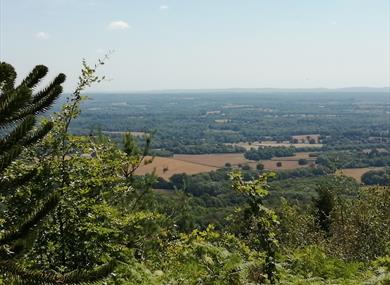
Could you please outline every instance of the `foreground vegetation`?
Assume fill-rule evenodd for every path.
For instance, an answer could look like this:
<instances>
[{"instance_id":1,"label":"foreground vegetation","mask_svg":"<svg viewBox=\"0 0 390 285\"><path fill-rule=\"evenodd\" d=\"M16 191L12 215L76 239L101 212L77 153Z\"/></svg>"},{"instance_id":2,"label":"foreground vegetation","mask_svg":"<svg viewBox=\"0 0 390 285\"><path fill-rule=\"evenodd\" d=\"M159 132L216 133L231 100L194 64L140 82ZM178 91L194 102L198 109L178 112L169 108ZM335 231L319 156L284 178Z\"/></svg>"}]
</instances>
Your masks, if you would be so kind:
<instances>
[{"instance_id":1,"label":"foreground vegetation","mask_svg":"<svg viewBox=\"0 0 390 285\"><path fill-rule=\"evenodd\" d=\"M101 79L95 75L97 66L91 67L85 64L78 88L68 99L61 110L51 116L51 132L42 134L38 143L20 145L22 153L15 155L6 166L6 155L2 152L1 161L4 169L1 173L1 227L2 253L0 261L1 284L150 284L388 284L390 261L390 188L386 186L362 187L348 179L330 174L317 175L317 169L306 170L307 187L312 195L304 200L291 196L288 190L299 172L288 172L283 179L262 169L237 171L228 167L199 177L179 175L170 179L165 190L155 191L153 186L159 183L153 174L137 176L134 171L143 163L150 162L146 159L151 143L148 137L141 147L130 134L124 134L121 146L103 135L80 136L69 133L69 126L79 116L82 89ZM44 207L47 198L52 192L55 198L50 207ZM1 142L7 142L8 146L19 145L4 135ZM9 94L12 99L18 94L17 90ZM1 77L2 88L7 80ZM1 100L7 93L2 89ZM286 190L277 195L278 189ZM33 168L34 175L29 175Z\"/></svg>"}]
</instances>

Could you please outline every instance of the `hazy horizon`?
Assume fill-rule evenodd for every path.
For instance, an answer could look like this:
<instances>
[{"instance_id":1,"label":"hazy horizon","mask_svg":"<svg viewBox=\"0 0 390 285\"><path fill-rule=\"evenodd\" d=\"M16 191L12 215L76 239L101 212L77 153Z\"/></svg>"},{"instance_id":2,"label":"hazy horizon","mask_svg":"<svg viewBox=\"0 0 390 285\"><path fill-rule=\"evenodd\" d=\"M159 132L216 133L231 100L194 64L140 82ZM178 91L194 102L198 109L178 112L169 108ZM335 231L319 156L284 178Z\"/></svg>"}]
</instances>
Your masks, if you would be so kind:
<instances>
[{"instance_id":1,"label":"hazy horizon","mask_svg":"<svg viewBox=\"0 0 390 285\"><path fill-rule=\"evenodd\" d=\"M115 94L132 93L156 93L179 92L189 93L196 92L235 92L246 91L255 93L280 92L314 92L312 93L321 92L326 92L330 93L337 92L343 93L352 92L365 92L390 93L390 86L377 87L361 86L348 86L350 87L328 88L324 87L312 88L275 88L271 87L249 88L209 88L175 89L154 89L132 90L105 90L99 91L98 89L93 91L86 91L86 93L111 93ZM71 93L70 91L65 93Z\"/></svg>"}]
</instances>

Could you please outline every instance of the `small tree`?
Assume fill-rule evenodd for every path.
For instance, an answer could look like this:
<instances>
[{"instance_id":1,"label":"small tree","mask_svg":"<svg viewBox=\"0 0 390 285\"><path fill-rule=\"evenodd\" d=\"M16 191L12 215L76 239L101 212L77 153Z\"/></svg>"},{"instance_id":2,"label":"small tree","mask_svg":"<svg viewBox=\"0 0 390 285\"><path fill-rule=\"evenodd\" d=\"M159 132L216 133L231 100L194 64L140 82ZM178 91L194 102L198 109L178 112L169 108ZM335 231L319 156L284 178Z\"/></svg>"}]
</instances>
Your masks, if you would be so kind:
<instances>
[{"instance_id":1,"label":"small tree","mask_svg":"<svg viewBox=\"0 0 390 285\"><path fill-rule=\"evenodd\" d=\"M320 185L316 190L318 197L314 201L314 208L317 221L319 226L325 233L330 234L331 216L332 211L335 205L336 198L332 188L327 185Z\"/></svg>"},{"instance_id":2,"label":"small tree","mask_svg":"<svg viewBox=\"0 0 390 285\"><path fill-rule=\"evenodd\" d=\"M268 178L274 176L274 172L259 176L255 181L245 181L239 171L235 171L230 174L233 190L241 194L247 198L247 207L239 210L236 214L232 222L232 227L235 232L251 246L257 251L265 251L266 255L264 269L267 278L273 285L276 281L276 254L278 247L278 241L276 237L276 227L278 223L278 218L274 211L264 206L264 199L268 194Z\"/></svg>"},{"instance_id":3,"label":"small tree","mask_svg":"<svg viewBox=\"0 0 390 285\"><path fill-rule=\"evenodd\" d=\"M250 166L248 164L244 164L242 167L242 170L246 170L246 171L250 170Z\"/></svg>"},{"instance_id":4,"label":"small tree","mask_svg":"<svg viewBox=\"0 0 390 285\"><path fill-rule=\"evenodd\" d=\"M305 159L299 159L298 162L298 164L302 166L303 165L307 165L308 163L309 162Z\"/></svg>"},{"instance_id":5,"label":"small tree","mask_svg":"<svg viewBox=\"0 0 390 285\"><path fill-rule=\"evenodd\" d=\"M264 170L264 165L260 163L259 162L256 166L256 169L260 171L263 170Z\"/></svg>"}]
</instances>

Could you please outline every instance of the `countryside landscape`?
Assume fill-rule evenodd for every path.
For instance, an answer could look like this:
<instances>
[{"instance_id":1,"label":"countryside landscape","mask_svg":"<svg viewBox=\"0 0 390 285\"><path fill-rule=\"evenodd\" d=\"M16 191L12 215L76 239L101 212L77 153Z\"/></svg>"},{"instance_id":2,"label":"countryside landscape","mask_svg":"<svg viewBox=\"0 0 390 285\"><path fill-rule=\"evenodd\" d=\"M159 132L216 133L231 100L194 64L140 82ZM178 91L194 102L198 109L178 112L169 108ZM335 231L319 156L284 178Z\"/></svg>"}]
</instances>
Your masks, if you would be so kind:
<instances>
[{"instance_id":1,"label":"countryside landscape","mask_svg":"<svg viewBox=\"0 0 390 285\"><path fill-rule=\"evenodd\" d=\"M276 171L296 170L302 168L321 168L339 172L360 182L362 175L370 171L383 171L389 164L389 140L387 136L389 115L387 105L382 105L388 98L388 89L372 89L371 93L363 90L358 90L354 92L341 90L261 91L231 91L227 90L198 92L144 94L110 94L108 103L102 94L94 94L84 103L85 109L79 120L71 128L82 134L98 131L120 141L121 136L127 131L122 125L128 120L132 125L130 132L142 144L145 136L152 136L152 155L147 160L154 158L152 163L140 166L136 173L144 174L155 170L157 175L167 180L173 175L182 173L193 174L213 171L224 168L228 165L234 168L245 168L256 169L257 164L263 164L264 169ZM281 155L270 154L265 158L251 156L251 150L268 149L292 151ZM109 118L98 118L101 112L109 114ZM320 134L314 131L322 130Z\"/></svg>"},{"instance_id":2,"label":"countryside landscape","mask_svg":"<svg viewBox=\"0 0 390 285\"><path fill-rule=\"evenodd\" d=\"M236 1L232 0L199 1L159 0L0 0L0 285L376 285L390 285L390 2L386 0L271 1L267 0Z\"/></svg>"}]
</instances>

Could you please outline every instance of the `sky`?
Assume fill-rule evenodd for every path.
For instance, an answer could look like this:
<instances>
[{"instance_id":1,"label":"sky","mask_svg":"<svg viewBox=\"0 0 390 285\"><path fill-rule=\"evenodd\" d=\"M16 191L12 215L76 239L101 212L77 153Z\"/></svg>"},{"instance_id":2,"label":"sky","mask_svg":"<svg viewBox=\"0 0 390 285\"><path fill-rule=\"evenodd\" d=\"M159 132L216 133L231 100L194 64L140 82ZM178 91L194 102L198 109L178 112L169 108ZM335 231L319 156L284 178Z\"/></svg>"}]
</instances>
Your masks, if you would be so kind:
<instances>
[{"instance_id":1,"label":"sky","mask_svg":"<svg viewBox=\"0 0 390 285\"><path fill-rule=\"evenodd\" d=\"M64 91L72 91L75 86L83 57L92 64L109 51L113 51L107 63L98 72L110 79L92 88L91 91L122 91L177 89L253 88L333 88L359 86L377 87L390 86L390 0L186 0L0 0L0 60L10 63L15 67L20 77L25 76L37 63L49 66L51 78L61 71L68 76Z\"/></svg>"}]
</instances>

